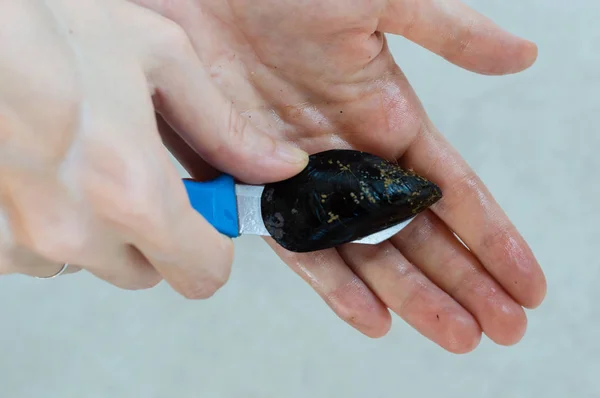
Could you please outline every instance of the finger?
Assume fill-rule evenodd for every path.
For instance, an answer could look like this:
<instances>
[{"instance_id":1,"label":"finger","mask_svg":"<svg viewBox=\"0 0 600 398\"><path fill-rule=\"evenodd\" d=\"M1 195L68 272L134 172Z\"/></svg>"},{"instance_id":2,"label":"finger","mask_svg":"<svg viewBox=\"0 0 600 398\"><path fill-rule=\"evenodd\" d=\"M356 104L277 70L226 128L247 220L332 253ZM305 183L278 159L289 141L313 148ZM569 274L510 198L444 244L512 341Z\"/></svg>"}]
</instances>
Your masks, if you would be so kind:
<instances>
[{"instance_id":1,"label":"finger","mask_svg":"<svg viewBox=\"0 0 600 398\"><path fill-rule=\"evenodd\" d=\"M145 225L160 228L161 233L150 236L142 232L145 228L136 229L138 234L134 242L154 266L174 289L189 299L206 299L215 294L227 281L229 277L233 260L233 242L219 233L203 218L191 208L183 200L166 210L171 220L156 224L152 223Z\"/></svg>"},{"instance_id":2,"label":"finger","mask_svg":"<svg viewBox=\"0 0 600 398\"><path fill-rule=\"evenodd\" d=\"M4 209L0 206L0 275L21 274L36 277L47 277L58 274L65 264L56 263L36 254L29 250L14 246L14 242L10 228L10 223L7 215ZM76 266L70 266L60 275L70 274L78 272L82 269Z\"/></svg>"},{"instance_id":3,"label":"finger","mask_svg":"<svg viewBox=\"0 0 600 398\"><path fill-rule=\"evenodd\" d=\"M139 290L152 288L162 281L162 277L159 273L138 249L130 245L119 245L103 252L88 260L85 266L86 271L103 280L117 287L128 290Z\"/></svg>"},{"instance_id":4,"label":"finger","mask_svg":"<svg viewBox=\"0 0 600 398\"><path fill-rule=\"evenodd\" d=\"M127 289L139 289L152 287L160 281L159 274L142 259L131 255L120 240L92 213L90 207L112 211L112 202L122 197L122 193L110 188L124 171L119 167L124 161L113 162L114 144L110 141L108 150L101 150L103 145L91 145L92 151L82 155L95 166L82 165L64 170L63 177L70 182L69 186L80 200L73 200L72 196L66 193L64 188L42 175L41 179L26 173L14 173L5 178L5 187L12 193L3 198L0 215L0 243L17 273L24 269L53 269L58 264L75 264L116 286ZM101 138L111 140L111 134L102 134ZM39 197L44 197L44 206L39 206ZM104 132L116 131L109 128L100 128ZM110 173L111 168L116 177L112 179ZM78 188L83 186L85 191L79 193ZM101 201L108 195L113 196L108 200ZM12 218L13 226L8 222Z\"/></svg>"},{"instance_id":5,"label":"finger","mask_svg":"<svg viewBox=\"0 0 600 398\"><path fill-rule=\"evenodd\" d=\"M60 275L66 275L76 273L84 269L100 279L120 288L130 290L147 289L155 286L162 279L158 273L135 248L128 247L119 255L110 255L106 252L96 256L84 267L69 263L67 269ZM38 255L29 250L22 248L12 249L7 255L0 255L0 274L20 274L37 277L49 277L57 274L62 268L64 263L60 264Z\"/></svg>"},{"instance_id":6,"label":"finger","mask_svg":"<svg viewBox=\"0 0 600 398\"><path fill-rule=\"evenodd\" d=\"M220 173L200 157L198 153L184 141L180 135L167 123L161 115L157 114L157 121L158 129L162 139L163 143L186 171L197 181L206 181L218 177Z\"/></svg>"},{"instance_id":7,"label":"finger","mask_svg":"<svg viewBox=\"0 0 600 398\"><path fill-rule=\"evenodd\" d=\"M458 0L391 0L382 15L378 29L385 32L401 35L457 65L469 70L483 74L498 75L518 72L531 66L537 58L537 48L535 44L520 38L502 29L489 19L473 10Z\"/></svg>"},{"instance_id":8,"label":"finger","mask_svg":"<svg viewBox=\"0 0 600 398\"><path fill-rule=\"evenodd\" d=\"M523 336L527 323L524 311L489 274L477 260L456 238L433 212L425 212L420 215L403 230L390 240L409 261L417 266L429 279L452 297L475 317L486 335L496 343L504 345L516 344Z\"/></svg>"},{"instance_id":9,"label":"finger","mask_svg":"<svg viewBox=\"0 0 600 398\"><path fill-rule=\"evenodd\" d=\"M529 308L535 308L542 302L546 291L546 282L542 270L528 245L480 179L445 139L442 135L431 127L426 127L404 154L401 163L412 168L418 173L426 176L440 186L444 197L431 208L466 245L486 269L520 305Z\"/></svg>"},{"instance_id":10,"label":"finger","mask_svg":"<svg viewBox=\"0 0 600 398\"><path fill-rule=\"evenodd\" d=\"M18 274L41 278L45 278L53 276L60 272L64 265L46 259L28 250L21 248L11 250L7 253L0 253L0 275ZM81 267L70 265L60 275L72 274L81 271Z\"/></svg>"},{"instance_id":11,"label":"finger","mask_svg":"<svg viewBox=\"0 0 600 398\"><path fill-rule=\"evenodd\" d=\"M192 208L181 180L167 156L155 127L151 128L151 121L147 121L148 129L140 129L144 134L132 142L122 140L120 146L113 148L110 153L102 152L104 168L86 176L86 192L93 207L98 210L109 225L117 230L120 237L140 251L143 256L173 288L187 298L198 299L210 297L227 281L230 270L233 252L231 240L218 233L203 217ZM134 262L142 267L144 262L141 257ZM152 116L151 108L148 108L148 117ZM143 98L139 98L138 104L143 104ZM99 274L104 278L109 279L105 274ZM114 275L122 279L123 275Z\"/></svg>"},{"instance_id":12,"label":"finger","mask_svg":"<svg viewBox=\"0 0 600 398\"><path fill-rule=\"evenodd\" d=\"M177 25L165 19L161 19L160 28L152 46L152 51L161 54L160 58L153 56L147 61L149 77L155 89L155 101L158 111L202 158L220 170L235 176L248 183L264 183L288 178L300 172L308 163L308 155L294 145L271 137L265 132L258 129L249 117L242 117L234 102L228 100L212 80L197 56L184 31Z\"/></svg>"},{"instance_id":13,"label":"finger","mask_svg":"<svg viewBox=\"0 0 600 398\"><path fill-rule=\"evenodd\" d=\"M350 325L369 337L376 338L383 336L388 332L391 326L391 318L387 309L383 304L354 272L350 270L335 249L327 250L309 254L302 254L290 252L282 248L271 239L267 239L268 243L289 267L311 286L339 317Z\"/></svg>"},{"instance_id":14,"label":"finger","mask_svg":"<svg viewBox=\"0 0 600 398\"><path fill-rule=\"evenodd\" d=\"M339 249L341 256L353 270L378 296L388 307L423 335L452 353L465 353L474 349L479 343L481 336L481 330L473 316L447 294L432 283L388 241L387 241L377 246L354 244L346 245Z\"/></svg>"},{"instance_id":15,"label":"finger","mask_svg":"<svg viewBox=\"0 0 600 398\"><path fill-rule=\"evenodd\" d=\"M174 169L169 169L170 165L164 163L164 168L170 176L162 184L158 184L145 192L152 192L156 195L158 190L163 189L171 196L147 202L135 199L131 202L125 201L122 208L116 212L114 222L123 222L122 230L135 247L139 249L152 265L174 289L188 299L206 299L215 294L228 280L233 259L233 244L231 240L217 232L204 218L191 207ZM135 212L130 211L132 207L138 208Z\"/></svg>"},{"instance_id":16,"label":"finger","mask_svg":"<svg viewBox=\"0 0 600 398\"><path fill-rule=\"evenodd\" d=\"M143 73L126 64L118 68L100 68L86 83L86 103L88 111L82 129L81 153L77 152L77 158L81 163L80 173L70 177L77 186L83 187L82 196L87 200L96 215L120 240L134 246L173 288L187 298L200 299L212 296L228 279L233 255L233 246L231 240L217 232L191 205L183 183L162 143L157 127L152 101L148 91L148 83ZM106 90L106 82L120 82L119 90Z\"/></svg>"}]
</instances>

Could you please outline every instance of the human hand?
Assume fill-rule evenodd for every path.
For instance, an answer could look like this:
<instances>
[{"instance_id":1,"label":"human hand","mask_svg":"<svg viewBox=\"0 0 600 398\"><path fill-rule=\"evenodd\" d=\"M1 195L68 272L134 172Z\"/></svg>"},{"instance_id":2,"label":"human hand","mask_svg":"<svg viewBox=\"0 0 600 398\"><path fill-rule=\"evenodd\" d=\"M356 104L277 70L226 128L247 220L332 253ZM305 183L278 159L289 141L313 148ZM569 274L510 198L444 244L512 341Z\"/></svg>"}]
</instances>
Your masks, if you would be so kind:
<instances>
[{"instance_id":1,"label":"human hand","mask_svg":"<svg viewBox=\"0 0 600 398\"><path fill-rule=\"evenodd\" d=\"M84 269L117 286L129 289L149 288L164 278L179 292L187 298L204 298L213 294L227 279L232 261L232 241L215 231L190 205L183 185L162 143L156 124L155 107L169 123L190 133L187 138L197 151L219 168L245 180L259 182L279 180L294 175L306 165L306 154L285 143L276 141L245 122L203 69L184 32L173 22L149 10L121 0L51 0L43 2L33 0L7 1L0 1L0 192L0 274L19 273L42 277L54 274L65 262Z\"/></svg>"},{"instance_id":2,"label":"human hand","mask_svg":"<svg viewBox=\"0 0 600 398\"><path fill-rule=\"evenodd\" d=\"M523 307L534 308L542 302L546 288L545 278L529 247L478 177L429 120L418 99L387 48L384 33L400 34L459 66L481 74L504 74L518 72L532 65L537 55L536 45L509 34L456 0L431 1L397 0L388 1L336 0L299 2L288 0L202 0L186 1L136 0L182 25L212 78L252 123L279 137L292 140L311 153L333 148L355 148L396 160L439 185L445 197L396 236L377 246L350 245L311 254L293 254L269 242L290 267L304 278L343 320L370 337L380 337L390 329L390 309L427 337L451 352L464 353L476 348L483 332L497 344L508 345L519 342L527 326ZM205 173L205 164L171 131L171 148L194 175Z\"/></svg>"}]
</instances>

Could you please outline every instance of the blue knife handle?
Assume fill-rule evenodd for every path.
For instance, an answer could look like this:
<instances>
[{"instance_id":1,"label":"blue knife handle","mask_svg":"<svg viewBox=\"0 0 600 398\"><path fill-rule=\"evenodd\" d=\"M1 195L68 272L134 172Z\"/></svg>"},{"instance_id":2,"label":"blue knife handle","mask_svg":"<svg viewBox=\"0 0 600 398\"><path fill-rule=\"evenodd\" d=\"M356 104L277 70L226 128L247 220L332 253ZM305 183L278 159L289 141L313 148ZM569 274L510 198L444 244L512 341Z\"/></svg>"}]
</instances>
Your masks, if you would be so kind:
<instances>
[{"instance_id":1,"label":"blue knife handle","mask_svg":"<svg viewBox=\"0 0 600 398\"><path fill-rule=\"evenodd\" d=\"M228 175L222 175L211 181L200 182L189 179L182 179L186 189L191 206L197 211L215 228L221 233L229 237L234 238L239 236L239 225L235 187L235 183L233 177Z\"/></svg>"}]
</instances>

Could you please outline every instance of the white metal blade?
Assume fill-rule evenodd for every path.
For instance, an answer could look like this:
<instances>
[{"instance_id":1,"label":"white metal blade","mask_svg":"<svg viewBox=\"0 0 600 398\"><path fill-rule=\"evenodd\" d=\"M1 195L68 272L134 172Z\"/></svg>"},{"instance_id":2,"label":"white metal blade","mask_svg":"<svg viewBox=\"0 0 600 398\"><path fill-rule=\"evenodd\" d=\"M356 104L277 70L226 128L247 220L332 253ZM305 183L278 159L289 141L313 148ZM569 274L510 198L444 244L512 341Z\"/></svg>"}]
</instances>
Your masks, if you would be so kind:
<instances>
[{"instance_id":1,"label":"white metal blade","mask_svg":"<svg viewBox=\"0 0 600 398\"><path fill-rule=\"evenodd\" d=\"M391 227L373 234L367 236L361 239L352 242L352 243L367 244L378 244L390 238L395 235L407 226L414 218L414 217L410 219Z\"/></svg>"},{"instance_id":2,"label":"white metal blade","mask_svg":"<svg viewBox=\"0 0 600 398\"><path fill-rule=\"evenodd\" d=\"M251 235L270 236L263 222L261 210L261 198L264 188L263 186L258 186L237 184L235 188L238 208L239 228L241 235ZM390 238L406 227L415 217L389 228L352 242L350 243L369 244L374 245L382 242Z\"/></svg>"},{"instance_id":3,"label":"white metal blade","mask_svg":"<svg viewBox=\"0 0 600 398\"><path fill-rule=\"evenodd\" d=\"M239 231L241 235L253 235L270 236L263 222L261 210L261 198L264 188L263 186L241 185L236 184L235 188L236 192L238 210L239 226Z\"/></svg>"}]
</instances>

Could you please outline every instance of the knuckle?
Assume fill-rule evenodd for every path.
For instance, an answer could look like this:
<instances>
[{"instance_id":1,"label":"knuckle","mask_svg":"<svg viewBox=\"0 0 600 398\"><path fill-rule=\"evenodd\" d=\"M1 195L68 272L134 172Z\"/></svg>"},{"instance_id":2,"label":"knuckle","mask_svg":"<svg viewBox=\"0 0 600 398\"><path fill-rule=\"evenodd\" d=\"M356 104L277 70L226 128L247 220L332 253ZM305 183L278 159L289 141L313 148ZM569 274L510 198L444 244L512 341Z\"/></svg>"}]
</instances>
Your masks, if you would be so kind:
<instances>
[{"instance_id":1,"label":"knuckle","mask_svg":"<svg viewBox=\"0 0 600 398\"><path fill-rule=\"evenodd\" d=\"M209 279L211 280L206 280L201 283L193 284L184 287L180 289L181 294L187 299L192 300L200 300L207 299L213 296L224 284L224 283L216 279Z\"/></svg>"},{"instance_id":2,"label":"knuckle","mask_svg":"<svg viewBox=\"0 0 600 398\"><path fill-rule=\"evenodd\" d=\"M161 278L160 274L156 273L150 273L144 277L138 278L126 284L123 288L127 290L135 291L140 290L146 290L151 289L155 287L162 281L162 276Z\"/></svg>"},{"instance_id":3,"label":"knuckle","mask_svg":"<svg viewBox=\"0 0 600 398\"><path fill-rule=\"evenodd\" d=\"M496 227L489 230L482 238L481 245L487 250L493 250L498 247L510 247L509 244L511 240L511 231L506 227Z\"/></svg>"},{"instance_id":4,"label":"knuckle","mask_svg":"<svg viewBox=\"0 0 600 398\"><path fill-rule=\"evenodd\" d=\"M198 286L193 286L189 288L185 288L181 290L181 294L188 300L201 300L210 298L217 291L215 290L212 291L208 289L203 284Z\"/></svg>"},{"instance_id":5,"label":"knuckle","mask_svg":"<svg viewBox=\"0 0 600 398\"><path fill-rule=\"evenodd\" d=\"M216 291L222 288L228 282L230 275L230 267L223 269L223 271L217 274L212 280L212 285L215 290Z\"/></svg>"},{"instance_id":6,"label":"knuckle","mask_svg":"<svg viewBox=\"0 0 600 398\"><path fill-rule=\"evenodd\" d=\"M480 180L476 173L472 170L467 170L456 178L450 185L453 191L457 191L461 194L456 196L460 196L469 192L476 188L480 185Z\"/></svg>"},{"instance_id":7,"label":"knuckle","mask_svg":"<svg viewBox=\"0 0 600 398\"><path fill-rule=\"evenodd\" d=\"M416 271L409 274L414 277L415 281L411 284L403 298L398 305L394 310L400 317L407 317L409 311L413 310L418 307L417 302L422 299L427 293L427 289L426 285L421 279L422 275Z\"/></svg>"},{"instance_id":8,"label":"knuckle","mask_svg":"<svg viewBox=\"0 0 600 398\"><path fill-rule=\"evenodd\" d=\"M451 193L442 198L436 205L440 212L448 214L452 212L458 207L471 202L473 195L477 195L480 200L486 195L483 191L483 185L481 180L473 170L467 170L449 181L442 189L447 192Z\"/></svg>"},{"instance_id":9,"label":"knuckle","mask_svg":"<svg viewBox=\"0 0 600 398\"><path fill-rule=\"evenodd\" d=\"M134 190L128 190L126 194L122 199L119 204L115 206L114 213L115 221L123 222L126 225L132 227L136 230L157 231L161 231L158 214L149 197Z\"/></svg>"},{"instance_id":10,"label":"knuckle","mask_svg":"<svg viewBox=\"0 0 600 398\"><path fill-rule=\"evenodd\" d=\"M163 279L162 278L160 274L156 273L155 275L146 279L144 284L140 288L144 290L153 288L160 284Z\"/></svg>"},{"instance_id":11,"label":"knuckle","mask_svg":"<svg viewBox=\"0 0 600 398\"><path fill-rule=\"evenodd\" d=\"M176 46L181 46L187 48L191 45L188 37L184 29L178 24L172 21L168 20L164 23L161 34L162 33L166 39L168 44Z\"/></svg>"},{"instance_id":12,"label":"knuckle","mask_svg":"<svg viewBox=\"0 0 600 398\"><path fill-rule=\"evenodd\" d=\"M227 158L242 162L245 161L244 155L245 151L241 151L240 149L251 147L253 145L251 137L249 137L249 129L251 126L247 118L241 116L234 104L228 103L221 114L222 128L217 136L217 140L213 152L218 153Z\"/></svg>"},{"instance_id":13,"label":"knuckle","mask_svg":"<svg viewBox=\"0 0 600 398\"><path fill-rule=\"evenodd\" d=\"M71 261L76 258L80 257L85 247L86 239L86 235L76 223L64 222L58 225L52 225L51 223L37 222L30 222L25 225L24 231L27 238L26 245L35 253L54 262L59 262Z\"/></svg>"},{"instance_id":14,"label":"knuckle","mask_svg":"<svg viewBox=\"0 0 600 398\"><path fill-rule=\"evenodd\" d=\"M9 250L19 247L25 248L37 255L50 261L59 263L73 261L81 255L85 249L88 238L88 233L85 220L78 216L77 209L71 208L68 204L58 200L60 196L52 196L53 190L51 190L50 197L45 196L46 202L39 206L39 190L35 189L30 191L17 191L10 197L6 196L5 208L3 212L0 208L0 246Z\"/></svg>"},{"instance_id":15,"label":"knuckle","mask_svg":"<svg viewBox=\"0 0 600 398\"><path fill-rule=\"evenodd\" d=\"M241 116L233 104L229 103L224 115L225 120L223 126L224 131L220 134L219 145L215 152L223 154L228 157L240 161L244 161L243 156L244 151L238 150L241 148L247 148L252 145L251 140L248 134L250 126L248 119Z\"/></svg>"},{"instance_id":16,"label":"knuckle","mask_svg":"<svg viewBox=\"0 0 600 398\"><path fill-rule=\"evenodd\" d=\"M228 113L226 128L226 133L229 138L235 142L244 142L249 124L248 119L241 117L234 104L230 103L228 106Z\"/></svg>"},{"instance_id":17,"label":"knuckle","mask_svg":"<svg viewBox=\"0 0 600 398\"><path fill-rule=\"evenodd\" d=\"M160 274L155 270L151 268L143 269L132 267L129 263L118 260L109 264L96 267L92 267L88 268L94 275L121 289L132 291L142 290L146 290L154 287L161 282L162 278Z\"/></svg>"},{"instance_id":18,"label":"knuckle","mask_svg":"<svg viewBox=\"0 0 600 398\"><path fill-rule=\"evenodd\" d=\"M418 254L425 249L426 245L436 234L440 233L441 225L441 221L430 213L425 212L418 215L413 223L404 230L400 232L397 236L393 238L396 244L398 244L405 256Z\"/></svg>"},{"instance_id":19,"label":"knuckle","mask_svg":"<svg viewBox=\"0 0 600 398\"><path fill-rule=\"evenodd\" d=\"M419 25L420 20L419 18L418 7L412 8L414 7L406 7L406 9L403 8L404 20L403 28L401 34L406 37L413 37L415 30Z\"/></svg>"},{"instance_id":20,"label":"knuckle","mask_svg":"<svg viewBox=\"0 0 600 398\"><path fill-rule=\"evenodd\" d=\"M160 29L157 29L158 34L156 37L156 45L162 54L188 54L194 52L193 47L188 35L182 27L174 21L167 19L162 19Z\"/></svg>"},{"instance_id":21,"label":"knuckle","mask_svg":"<svg viewBox=\"0 0 600 398\"><path fill-rule=\"evenodd\" d=\"M466 53L469 49L473 40L474 33L473 26L474 21L470 21L469 23L461 27L459 31L455 34L450 36L444 41L441 52L444 57L451 60L459 57Z\"/></svg>"},{"instance_id":22,"label":"knuckle","mask_svg":"<svg viewBox=\"0 0 600 398\"><path fill-rule=\"evenodd\" d=\"M219 267L218 270L214 271L209 275L197 281L184 284L178 289L183 296L187 299L194 300L198 300L207 299L211 297L226 284L229 279L231 267Z\"/></svg>"},{"instance_id":23,"label":"knuckle","mask_svg":"<svg viewBox=\"0 0 600 398\"><path fill-rule=\"evenodd\" d=\"M477 291L481 291L486 281L485 275L478 266L455 251L453 251L445 256L440 262L446 268L454 271L449 275L447 285L444 290L451 296L459 299L463 297L467 297L473 293L477 294Z\"/></svg>"},{"instance_id":24,"label":"knuckle","mask_svg":"<svg viewBox=\"0 0 600 398\"><path fill-rule=\"evenodd\" d=\"M89 180L88 191L98 212L111 223L127 230L160 232L162 227L161 205L158 201L161 195L158 185L150 181L146 172L138 172L130 168L128 172L120 173L112 172L104 174L105 178L102 185Z\"/></svg>"},{"instance_id":25,"label":"knuckle","mask_svg":"<svg viewBox=\"0 0 600 398\"><path fill-rule=\"evenodd\" d=\"M62 91L52 86L44 88L40 95L41 103L37 105L43 108L45 112L41 112L31 107L25 107L22 113L27 115L22 118L15 112L7 111L0 115L0 163L12 163L20 169L23 165L22 160L25 156L29 165L35 165L41 167L55 167L63 161L77 138L76 133L79 115L79 98L74 94L65 93L60 96L54 92ZM35 134L36 131L44 131L46 134L39 135Z\"/></svg>"},{"instance_id":26,"label":"knuckle","mask_svg":"<svg viewBox=\"0 0 600 398\"><path fill-rule=\"evenodd\" d=\"M23 127L24 131L44 131L48 134L36 136L36 140L27 141L28 155L32 157L43 164L58 165L63 161L77 138L77 132L80 117L82 96L80 89L72 77L58 77L51 79L36 90L40 90L39 98L43 98L44 113L32 109L28 112L38 117L31 117L26 120L27 127Z\"/></svg>"}]
</instances>

